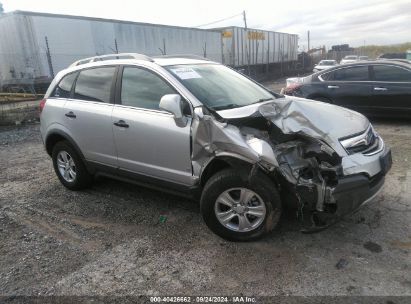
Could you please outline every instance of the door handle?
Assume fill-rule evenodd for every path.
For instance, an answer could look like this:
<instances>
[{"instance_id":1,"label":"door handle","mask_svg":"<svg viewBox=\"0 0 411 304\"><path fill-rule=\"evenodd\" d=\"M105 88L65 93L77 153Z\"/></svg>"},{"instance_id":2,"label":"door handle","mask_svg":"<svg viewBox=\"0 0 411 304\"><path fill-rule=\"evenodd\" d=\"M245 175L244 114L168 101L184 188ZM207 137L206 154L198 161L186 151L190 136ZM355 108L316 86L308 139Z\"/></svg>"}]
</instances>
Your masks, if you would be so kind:
<instances>
[{"instance_id":1,"label":"door handle","mask_svg":"<svg viewBox=\"0 0 411 304\"><path fill-rule=\"evenodd\" d=\"M113 124L118 127L127 128L130 126L123 120L120 120L113 123Z\"/></svg>"},{"instance_id":2,"label":"door handle","mask_svg":"<svg viewBox=\"0 0 411 304\"><path fill-rule=\"evenodd\" d=\"M328 85L328 88L331 89L337 89L340 87L338 86L332 85Z\"/></svg>"},{"instance_id":3,"label":"door handle","mask_svg":"<svg viewBox=\"0 0 411 304\"><path fill-rule=\"evenodd\" d=\"M386 91L389 89L382 87L374 87L374 90L377 91Z\"/></svg>"},{"instance_id":4,"label":"door handle","mask_svg":"<svg viewBox=\"0 0 411 304\"><path fill-rule=\"evenodd\" d=\"M71 111L67 113L66 112L65 116L71 118L76 118L76 115Z\"/></svg>"}]
</instances>

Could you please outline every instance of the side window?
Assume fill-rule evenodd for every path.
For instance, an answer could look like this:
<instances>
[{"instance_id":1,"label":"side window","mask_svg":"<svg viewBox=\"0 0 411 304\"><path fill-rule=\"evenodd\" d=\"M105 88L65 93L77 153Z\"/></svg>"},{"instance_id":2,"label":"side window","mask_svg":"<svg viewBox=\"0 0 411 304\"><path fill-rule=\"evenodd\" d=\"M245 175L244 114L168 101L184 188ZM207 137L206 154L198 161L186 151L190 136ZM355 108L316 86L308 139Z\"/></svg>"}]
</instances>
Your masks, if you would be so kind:
<instances>
[{"instance_id":1,"label":"side window","mask_svg":"<svg viewBox=\"0 0 411 304\"><path fill-rule=\"evenodd\" d=\"M176 94L175 90L168 85L163 79L151 72L144 69L133 67L124 67L122 78L121 91L121 104L131 106L148 109L153 109L158 110L161 97L167 94Z\"/></svg>"},{"instance_id":2,"label":"side window","mask_svg":"<svg viewBox=\"0 0 411 304\"><path fill-rule=\"evenodd\" d=\"M77 75L77 73L72 73L63 77L58 84L54 89L53 94L52 92L51 97L60 98L69 98L72 86Z\"/></svg>"},{"instance_id":3,"label":"side window","mask_svg":"<svg viewBox=\"0 0 411 304\"><path fill-rule=\"evenodd\" d=\"M104 67L100 68L94 68L81 71L77 79L75 87L74 98L83 100L92 101L96 101L100 102L109 103L110 101L110 95L113 78L115 71L116 67Z\"/></svg>"},{"instance_id":4,"label":"side window","mask_svg":"<svg viewBox=\"0 0 411 304\"><path fill-rule=\"evenodd\" d=\"M329 72L325 73L319 76L325 81L335 80L334 79L334 72Z\"/></svg>"},{"instance_id":5,"label":"side window","mask_svg":"<svg viewBox=\"0 0 411 304\"><path fill-rule=\"evenodd\" d=\"M411 71L406 70L398 67L393 66L375 65L373 66L374 74L374 79L377 81L399 82L411 82Z\"/></svg>"},{"instance_id":6,"label":"side window","mask_svg":"<svg viewBox=\"0 0 411 304\"><path fill-rule=\"evenodd\" d=\"M339 69L334 71L334 80L337 81L368 81L369 79L368 66L357 66L355 67L351 67Z\"/></svg>"}]
</instances>

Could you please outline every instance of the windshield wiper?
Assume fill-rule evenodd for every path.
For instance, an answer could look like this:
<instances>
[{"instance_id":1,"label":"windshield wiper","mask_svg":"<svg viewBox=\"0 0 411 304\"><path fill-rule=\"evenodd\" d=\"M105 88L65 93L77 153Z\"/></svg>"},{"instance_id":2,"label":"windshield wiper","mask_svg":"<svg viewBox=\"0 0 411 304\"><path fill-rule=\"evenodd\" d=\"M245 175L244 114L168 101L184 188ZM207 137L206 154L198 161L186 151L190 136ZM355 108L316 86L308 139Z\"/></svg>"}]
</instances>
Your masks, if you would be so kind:
<instances>
[{"instance_id":1,"label":"windshield wiper","mask_svg":"<svg viewBox=\"0 0 411 304\"><path fill-rule=\"evenodd\" d=\"M275 99L273 98L262 98L256 101L251 103L252 104L254 104L266 101L273 100Z\"/></svg>"}]
</instances>

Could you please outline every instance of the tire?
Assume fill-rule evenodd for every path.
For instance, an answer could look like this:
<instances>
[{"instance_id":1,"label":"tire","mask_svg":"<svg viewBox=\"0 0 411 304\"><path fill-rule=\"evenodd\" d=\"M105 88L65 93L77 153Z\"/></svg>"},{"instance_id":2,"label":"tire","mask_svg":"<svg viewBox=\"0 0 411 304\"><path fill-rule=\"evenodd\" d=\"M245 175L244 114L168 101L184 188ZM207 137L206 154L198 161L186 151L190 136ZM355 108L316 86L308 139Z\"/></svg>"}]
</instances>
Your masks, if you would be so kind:
<instances>
[{"instance_id":1,"label":"tire","mask_svg":"<svg viewBox=\"0 0 411 304\"><path fill-rule=\"evenodd\" d=\"M231 169L227 169L217 173L208 180L203 190L200 203L201 211L204 220L206 224L214 233L227 240L232 241L252 241L261 237L271 231L278 225L281 215L281 200L275 185L269 178L262 173L259 173L252 178L251 182L248 181L248 176ZM227 198L227 194L231 197L231 201L235 202L232 207L226 206ZM242 193L244 196L243 205L237 205L241 200ZM254 216L248 212L257 212L260 216ZM224 220L232 216L231 220L223 224ZM248 223L240 228L240 218L242 223ZM228 216L224 218L222 216L218 217L217 213ZM248 221L243 221L245 216Z\"/></svg>"},{"instance_id":2,"label":"tire","mask_svg":"<svg viewBox=\"0 0 411 304\"><path fill-rule=\"evenodd\" d=\"M87 170L80 156L68 141L59 141L54 145L52 152L52 156L53 166L56 174L62 184L67 188L71 190L80 190L89 187L92 183L93 178ZM66 176L63 172L67 173ZM65 166L63 169L63 164Z\"/></svg>"}]
</instances>

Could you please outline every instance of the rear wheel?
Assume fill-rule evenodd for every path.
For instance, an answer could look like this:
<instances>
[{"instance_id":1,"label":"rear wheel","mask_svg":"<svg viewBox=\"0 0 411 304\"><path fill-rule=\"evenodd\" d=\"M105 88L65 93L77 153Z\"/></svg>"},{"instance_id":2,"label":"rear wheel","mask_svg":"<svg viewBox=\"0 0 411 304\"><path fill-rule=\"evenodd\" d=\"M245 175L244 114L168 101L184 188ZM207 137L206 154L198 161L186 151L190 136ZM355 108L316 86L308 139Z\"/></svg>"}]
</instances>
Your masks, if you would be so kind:
<instances>
[{"instance_id":1,"label":"rear wheel","mask_svg":"<svg viewBox=\"0 0 411 304\"><path fill-rule=\"evenodd\" d=\"M205 187L201 199L201 211L204 219L208 227L215 233L225 239L232 241L249 241L257 239L274 229L279 223L281 212L281 201L275 186L268 177L262 174L252 178L251 182L248 181L248 176L242 175L232 169L228 169L220 172L210 178Z\"/></svg>"},{"instance_id":2,"label":"rear wheel","mask_svg":"<svg viewBox=\"0 0 411 304\"><path fill-rule=\"evenodd\" d=\"M80 157L73 147L66 141L60 141L53 146L52 154L53 166L56 173L61 183L66 187L71 190L78 190L86 188L91 185L92 181L92 176L90 175Z\"/></svg>"}]
</instances>

